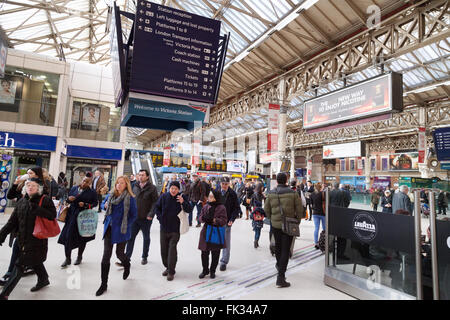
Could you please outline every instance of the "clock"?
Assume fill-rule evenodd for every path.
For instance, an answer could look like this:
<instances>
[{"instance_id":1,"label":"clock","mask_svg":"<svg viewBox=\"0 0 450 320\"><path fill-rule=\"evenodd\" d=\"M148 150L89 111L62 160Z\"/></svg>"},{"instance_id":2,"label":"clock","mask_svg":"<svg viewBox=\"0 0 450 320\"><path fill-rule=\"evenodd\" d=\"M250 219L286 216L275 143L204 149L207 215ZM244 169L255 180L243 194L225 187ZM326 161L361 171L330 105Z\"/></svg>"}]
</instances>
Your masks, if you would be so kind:
<instances>
[{"instance_id":1,"label":"clock","mask_svg":"<svg viewBox=\"0 0 450 320\"><path fill-rule=\"evenodd\" d=\"M439 160L433 159L431 160L430 161L430 166L434 168L438 167L439 162L437 161Z\"/></svg>"}]
</instances>

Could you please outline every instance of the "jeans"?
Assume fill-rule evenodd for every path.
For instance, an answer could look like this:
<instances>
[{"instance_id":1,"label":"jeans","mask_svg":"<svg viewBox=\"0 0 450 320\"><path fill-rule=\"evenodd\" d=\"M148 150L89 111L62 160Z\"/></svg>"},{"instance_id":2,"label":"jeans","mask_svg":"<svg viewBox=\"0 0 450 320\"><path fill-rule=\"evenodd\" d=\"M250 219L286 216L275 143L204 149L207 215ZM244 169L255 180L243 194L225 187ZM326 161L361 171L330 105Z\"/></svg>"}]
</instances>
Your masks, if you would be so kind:
<instances>
[{"instance_id":1,"label":"jeans","mask_svg":"<svg viewBox=\"0 0 450 320\"><path fill-rule=\"evenodd\" d=\"M203 206L201 202L195 205L197 209L197 219L196 217L197 223L201 223L199 221L199 217L202 209L202 205Z\"/></svg>"},{"instance_id":2,"label":"jeans","mask_svg":"<svg viewBox=\"0 0 450 320\"><path fill-rule=\"evenodd\" d=\"M175 269L177 261L177 244L180 238L180 233L168 233L161 231L160 234L161 256L163 264L166 268L171 276L175 274Z\"/></svg>"},{"instance_id":3,"label":"jeans","mask_svg":"<svg viewBox=\"0 0 450 320\"><path fill-rule=\"evenodd\" d=\"M152 223L152 220L142 219L136 219L132 225L131 230L131 238L127 243L126 250L126 254L129 259L131 259L134 247L135 240L138 233L142 230L143 240L143 249L142 258L147 258L149 250L150 244L150 231Z\"/></svg>"},{"instance_id":4,"label":"jeans","mask_svg":"<svg viewBox=\"0 0 450 320\"><path fill-rule=\"evenodd\" d=\"M263 228L255 228L255 241L258 241L260 237L261 233L261 229Z\"/></svg>"},{"instance_id":5,"label":"jeans","mask_svg":"<svg viewBox=\"0 0 450 320\"><path fill-rule=\"evenodd\" d=\"M319 232L320 222L322 222L322 229L325 230L325 216L319 215L315 215L311 216L313 217L315 227L314 234L314 241L316 245L318 242L318 236Z\"/></svg>"},{"instance_id":6,"label":"jeans","mask_svg":"<svg viewBox=\"0 0 450 320\"><path fill-rule=\"evenodd\" d=\"M226 228L225 234L225 238L226 248L223 248L222 251L222 259L221 257L220 263L223 265L227 265L229 261L230 257L231 243L231 227L227 225Z\"/></svg>"},{"instance_id":7,"label":"jeans","mask_svg":"<svg viewBox=\"0 0 450 320\"><path fill-rule=\"evenodd\" d=\"M111 227L108 227L107 231L104 238L104 249L102 261L101 263L104 265L109 264L112 254L113 248L113 244L111 241ZM116 255L123 265L125 265L130 262L128 258L125 254L125 250L126 242L116 243Z\"/></svg>"},{"instance_id":8,"label":"jeans","mask_svg":"<svg viewBox=\"0 0 450 320\"><path fill-rule=\"evenodd\" d=\"M8 297L9 296L25 273L25 266L19 264L17 259L16 263L13 269L12 273L0 294L0 296L4 296ZM48 275L44 266L43 263L41 263L32 267L36 274L38 278L38 284L43 282L48 281Z\"/></svg>"},{"instance_id":9,"label":"jeans","mask_svg":"<svg viewBox=\"0 0 450 320\"><path fill-rule=\"evenodd\" d=\"M281 229L273 228L272 227L272 231L275 239L275 253L278 269L278 275L284 277L286 272L289 259L289 255L293 237L283 233Z\"/></svg>"}]
</instances>

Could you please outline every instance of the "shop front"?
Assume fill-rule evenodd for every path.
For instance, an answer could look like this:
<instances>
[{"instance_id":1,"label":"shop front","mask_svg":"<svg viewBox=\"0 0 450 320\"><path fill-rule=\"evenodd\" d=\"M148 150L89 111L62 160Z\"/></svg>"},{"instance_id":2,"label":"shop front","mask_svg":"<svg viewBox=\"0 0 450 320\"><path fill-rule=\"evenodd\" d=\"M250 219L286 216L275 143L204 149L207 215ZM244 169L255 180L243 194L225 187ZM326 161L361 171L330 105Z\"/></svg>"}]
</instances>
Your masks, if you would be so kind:
<instances>
[{"instance_id":1,"label":"shop front","mask_svg":"<svg viewBox=\"0 0 450 320\"><path fill-rule=\"evenodd\" d=\"M57 138L53 136L49 136L17 133L7 132L0 131L0 181L1 185L0 192L0 213L4 212L6 207L11 205L11 202L8 202L6 197L9 189L18 176L25 174L29 168L38 166L45 168L49 167L51 152L55 152Z\"/></svg>"},{"instance_id":2,"label":"shop front","mask_svg":"<svg viewBox=\"0 0 450 320\"><path fill-rule=\"evenodd\" d=\"M117 177L117 171L118 161L120 161L122 157L122 150L118 149L112 149L88 147L69 145L67 147L67 161L66 176L70 187L75 185L79 185L88 172L94 172L98 169L104 173L104 177L109 189L111 189L111 187Z\"/></svg>"},{"instance_id":3,"label":"shop front","mask_svg":"<svg viewBox=\"0 0 450 320\"><path fill-rule=\"evenodd\" d=\"M363 176L342 176L340 177L339 178L339 183L344 185L348 185L351 189L357 192L363 192L366 188L365 177Z\"/></svg>"},{"instance_id":4,"label":"shop front","mask_svg":"<svg viewBox=\"0 0 450 320\"><path fill-rule=\"evenodd\" d=\"M374 177L372 187L373 188L384 190L391 187L391 177L389 176L376 176L378 177Z\"/></svg>"}]
</instances>

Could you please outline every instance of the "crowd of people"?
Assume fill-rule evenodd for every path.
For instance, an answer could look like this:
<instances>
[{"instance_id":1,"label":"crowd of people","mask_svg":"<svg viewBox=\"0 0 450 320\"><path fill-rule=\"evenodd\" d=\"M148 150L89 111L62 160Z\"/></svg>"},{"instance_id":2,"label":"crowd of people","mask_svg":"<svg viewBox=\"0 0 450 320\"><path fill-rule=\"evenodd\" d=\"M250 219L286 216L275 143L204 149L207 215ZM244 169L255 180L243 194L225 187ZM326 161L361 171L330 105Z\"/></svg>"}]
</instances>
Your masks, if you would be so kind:
<instances>
[{"instance_id":1,"label":"crowd of people","mask_svg":"<svg viewBox=\"0 0 450 320\"><path fill-rule=\"evenodd\" d=\"M199 278L216 278L216 269L226 271L231 255L231 231L236 219L251 220L251 227L254 233L254 248L258 248L262 228L267 224L270 228L269 236L274 245L273 249L278 273L276 287L289 287L285 274L295 238L283 230L282 222L285 217L312 220L315 226L313 239L315 248L319 249L319 231L325 229L325 191L329 191L330 206L349 207L352 199L348 186L336 183L331 186L309 181L304 184L294 178L288 184L288 174L280 173L276 176L277 186L269 190L262 180L231 179L225 176L211 179L193 174L189 177L173 175L165 178L160 193L150 180L148 171L143 169L135 176L121 176L116 179L110 193L101 170L86 174L80 184L67 189L68 184L64 173L60 173L56 182L43 167L29 168L26 175L18 176L8 192L8 199L17 201L14 210L6 225L0 230L0 246L6 239L7 235L11 234L12 253L8 270L0 283L3 287L0 298L7 299L22 276L31 270L38 278L37 283L30 291L37 291L49 285L49 277L44 266L48 249L48 240L34 237L33 232L36 217L54 220L57 215L56 204L67 206L64 224L57 243L64 246L65 259L60 268L65 268L72 264L72 250L79 249L74 265L80 265L83 260L83 253L88 242L95 240L95 234L87 237L81 235L77 223L80 212L93 209L104 212L102 239L105 245L100 265L100 286L96 293L98 297L107 291L111 256L116 244L117 265L123 267L123 280L127 279L131 271L131 261L136 237L141 231L143 236L143 250L140 263L145 265L149 254L151 225L156 216L160 224L160 239L161 259L165 269L162 274L169 282L175 278L177 261L177 245L180 239L180 213L188 215L189 226L201 227L198 246L202 268ZM372 208L376 211L380 203L383 212L412 215L413 207L406 185L396 190L375 190L371 197ZM345 248L345 239L337 239L337 257L343 256ZM438 206L447 206L446 194L438 196ZM424 191L421 195L421 201L429 202ZM212 240L214 229L219 233L218 239ZM194 222L194 208L196 213Z\"/></svg>"}]
</instances>

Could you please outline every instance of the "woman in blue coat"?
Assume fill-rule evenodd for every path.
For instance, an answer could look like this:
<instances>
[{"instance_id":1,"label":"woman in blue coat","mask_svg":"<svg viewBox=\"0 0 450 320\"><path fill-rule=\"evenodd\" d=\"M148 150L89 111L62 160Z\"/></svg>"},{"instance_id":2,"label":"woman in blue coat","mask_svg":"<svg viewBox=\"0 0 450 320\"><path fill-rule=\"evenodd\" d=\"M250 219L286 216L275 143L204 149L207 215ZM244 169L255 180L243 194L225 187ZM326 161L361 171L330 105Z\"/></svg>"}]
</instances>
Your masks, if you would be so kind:
<instances>
[{"instance_id":1,"label":"woman in blue coat","mask_svg":"<svg viewBox=\"0 0 450 320\"><path fill-rule=\"evenodd\" d=\"M126 280L130 272L130 259L126 256L125 251L126 243L131 237L131 227L137 216L137 209L135 197L132 191L130 180L127 176L120 176L116 181L114 189L111 193L105 206L106 213L105 214L103 238L104 242L104 250L101 265L101 287L96 291L96 296L102 295L107 289L107 284L110 266L110 260L112 255L113 245L116 244L116 253L117 257L121 262L124 267L123 279Z\"/></svg>"},{"instance_id":2,"label":"woman in blue coat","mask_svg":"<svg viewBox=\"0 0 450 320\"><path fill-rule=\"evenodd\" d=\"M92 190L90 187L92 182L92 178L85 177L79 186L73 186L69 193L67 201L70 205L66 218L65 224L58 240L58 243L63 244L65 248L65 254L66 258L61 267L64 268L71 264L71 251L76 248L78 248L78 257L74 264L75 265L81 264L82 256L86 246L86 243L95 239L95 235L91 237L82 237L79 232L77 221L78 216L81 211L95 207L98 203L98 199L96 191Z\"/></svg>"}]
</instances>

